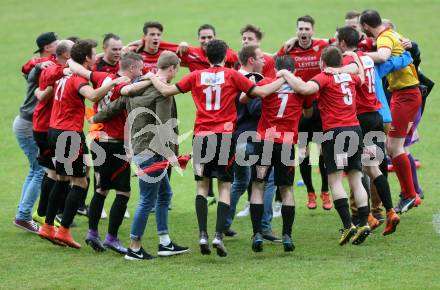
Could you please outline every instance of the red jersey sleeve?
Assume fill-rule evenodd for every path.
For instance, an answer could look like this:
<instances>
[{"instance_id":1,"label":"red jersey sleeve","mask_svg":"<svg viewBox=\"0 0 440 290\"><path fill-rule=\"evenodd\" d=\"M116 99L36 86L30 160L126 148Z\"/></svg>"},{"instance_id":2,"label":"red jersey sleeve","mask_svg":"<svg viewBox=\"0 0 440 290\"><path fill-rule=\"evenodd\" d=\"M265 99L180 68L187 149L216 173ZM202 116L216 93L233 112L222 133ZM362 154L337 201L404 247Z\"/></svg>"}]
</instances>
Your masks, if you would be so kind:
<instances>
[{"instance_id":1,"label":"red jersey sleeve","mask_svg":"<svg viewBox=\"0 0 440 290\"><path fill-rule=\"evenodd\" d=\"M191 90L195 77L195 73L197 72L193 72L183 77L176 85L180 92L185 93Z\"/></svg>"},{"instance_id":2,"label":"red jersey sleeve","mask_svg":"<svg viewBox=\"0 0 440 290\"><path fill-rule=\"evenodd\" d=\"M237 53L231 49L228 49L227 52L226 58L225 67L234 68L236 64L237 64L239 60L238 59Z\"/></svg>"},{"instance_id":3,"label":"red jersey sleeve","mask_svg":"<svg viewBox=\"0 0 440 290\"><path fill-rule=\"evenodd\" d=\"M353 57L351 56L346 55L344 56L343 57L343 66L350 65L348 64L356 63Z\"/></svg>"},{"instance_id":4,"label":"red jersey sleeve","mask_svg":"<svg viewBox=\"0 0 440 290\"><path fill-rule=\"evenodd\" d=\"M111 75L110 74L106 72L93 71L90 76L90 80L93 85L94 88L100 87L99 86L107 76Z\"/></svg>"},{"instance_id":5,"label":"red jersey sleeve","mask_svg":"<svg viewBox=\"0 0 440 290\"><path fill-rule=\"evenodd\" d=\"M306 109L311 108L313 106L313 102L317 96L314 94L312 95L306 96L304 99L303 104L303 108Z\"/></svg>"},{"instance_id":6,"label":"red jersey sleeve","mask_svg":"<svg viewBox=\"0 0 440 290\"><path fill-rule=\"evenodd\" d=\"M237 89L249 95L249 94L255 86L251 81L240 73L236 71L233 71L232 79Z\"/></svg>"},{"instance_id":7,"label":"red jersey sleeve","mask_svg":"<svg viewBox=\"0 0 440 290\"><path fill-rule=\"evenodd\" d=\"M44 91L48 86L50 86L52 85L49 85L49 81L48 77L49 77L48 71L46 68L41 74L39 80L39 89L40 91Z\"/></svg>"},{"instance_id":8,"label":"red jersey sleeve","mask_svg":"<svg viewBox=\"0 0 440 290\"><path fill-rule=\"evenodd\" d=\"M358 75L354 75L352 74L351 76L354 82L356 87L361 87L362 85L362 83L360 77Z\"/></svg>"},{"instance_id":9,"label":"red jersey sleeve","mask_svg":"<svg viewBox=\"0 0 440 290\"><path fill-rule=\"evenodd\" d=\"M89 85L89 82L85 79L81 77L77 77L79 78L75 78L74 82L73 86L74 84L74 88L79 94L79 90L82 89L80 88L86 85Z\"/></svg>"},{"instance_id":10,"label":"red jersey sleeve","mask_svg":"<svg viewBox=\"0 0 440 290\"><path fill-rule=\"evenodd\" d=\"M178 46L178 44L172 43L161 41L159 47L160 49L172 51L172 52L176 53Z\"/></svg>"},{"instance_id":11,"label":"red jersey sleeve","mask_svg":"<svg viewBox=\"0 0 440 290\"><path fill-rule=\"evenodd\" d=\"M284 48L284 47L285 46L281 47L277 53L278 56L281 56L286 54L286 52Z\"/></svg>"},{"instance_id":12,"label":"red jersey sleeve","mask_svg":"<svg viewBox=\"0 0 440 290\"><path fill-rule=\"evenodd\" d=\"M275 62L273 58L267 55L265 55L264 60L265 58L265 63L263 67L263 71L262 73L264 77L272 78L276 78L275 66Z\"/></svg>"},{"instance_id":13,"label":"red jersey sleeve","mask_svg":"<svg viewBox=\"0 0 440 290\"><path fill-rule=\"evenodd\" d=\"M319 88L321 89L327 86L328 82L328 75L324 73L320 73L311 79L310 81L312 81L318 84Z\"/></svg>"},{"instance_id":14,"label":"red jersey sleeve","mask_svg":"<svg viewBox=\"0 0 440 290\"><path fill-rule=\"evenodd\" d=\"M25 74L29 74L30 72L36 64L36 59L31 59L27 61L22 67L22 73Z\"/></svg>"}]
</instances>

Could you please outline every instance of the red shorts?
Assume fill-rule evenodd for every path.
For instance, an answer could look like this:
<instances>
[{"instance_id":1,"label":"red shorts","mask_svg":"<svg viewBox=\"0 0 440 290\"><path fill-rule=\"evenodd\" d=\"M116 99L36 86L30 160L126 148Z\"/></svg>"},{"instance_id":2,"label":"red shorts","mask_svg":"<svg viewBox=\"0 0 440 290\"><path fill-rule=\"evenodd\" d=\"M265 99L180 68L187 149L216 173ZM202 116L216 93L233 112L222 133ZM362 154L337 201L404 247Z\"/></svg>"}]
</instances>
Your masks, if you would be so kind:
<instances>
[{"instance_id":1,"label":"red shorts","mask_svg":"<svg viewBox=\"0 0 440 290\"><path fill-rule=\"evenodd\" d=\"M389 136L395 138L405 138L413 125L417 113L422 103L422 99L420 91L418 87L414 87L416 88L411 88L399 90L392 92L391 103L391 109L392 121Z\"/></svg>"}]
</instances>

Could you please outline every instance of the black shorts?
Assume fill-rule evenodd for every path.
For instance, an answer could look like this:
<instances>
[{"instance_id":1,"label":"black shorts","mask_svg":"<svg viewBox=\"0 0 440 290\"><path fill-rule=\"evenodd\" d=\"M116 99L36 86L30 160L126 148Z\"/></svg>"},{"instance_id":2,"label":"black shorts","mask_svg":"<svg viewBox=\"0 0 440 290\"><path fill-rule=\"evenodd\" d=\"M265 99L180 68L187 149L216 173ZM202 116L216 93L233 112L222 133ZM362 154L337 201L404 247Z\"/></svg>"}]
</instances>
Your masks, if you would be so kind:
<instances>
[{"instance_id":1,"label":"black shorts","mask_svg":"<svg viewBox=\"0 0 440 290\"><path fill-rule=\"evenodd\" d=\"M49 128L48 134L49 146L51 150L55 153L55 160L56 158L55 166L56 174L64 176L81 177L86 177L86 166L84 161L85 147L86 149L85 137L83 132L68 131ZM68 134L64 140L57 143L58 138L63 134ZM76 136L73 139L72 136Z\"/></svg>"},{"instance_id":2,"label":"black shorts","mask_svg":"<svg viewBox=\"0 0 440 290\"><path fill-rule=\"evenodd\" d=\"M91 149L94 162L102 162L97 156L97 152L101 151L95 148L99 145L105 152L105 160L99 166L94 165L94 171L99 174L99 180L95 187L104 191L112 189L123 192L130 192L130 175L131 171L129 162L116 156L126 157L126 152L124 146L124 142L115 140L111 140L108 142L95 141L91 143Z\"/></svg>"},{"instance_id":3,"label":"black shorts","mask_svg":"<svg viewBox=\"0 0 440 290\"><path fill-rule=\"evenodd\" d=\"M361 162L363 135L360 126L353 126L349 127L342 127L334 128L324 132L324 138L330 134L333 136L331 140L327 140L322 143L322 147L324 158L324 163L329 174L342 170L346 172L353 170L362 171L362 160ZM350 142L358 142L351 146L349 147ZM338 138L341 133L345 134ZM351 134L348 138L346 134ZM358 140L351 140L356 139Z\"/></svg>"},{"instance_id":4,"label":"black shorts","mask_svg":"<svg viewBox=\"0 0 440 290\"><path fill-rule=\"evenodd\" d=\"M322 121L318 107L318 105L317 101L313 101L313 112L311 117L309 118L305 118L302 114L299 124L299 132L300 136L299 140L300 144L299 145L300 147L304 147L313 140L313 133L316 132L323 132ZM306 143L305 145L301 136L306 133L307 135Z\"/></svg>"},{"instance_id":5,"label":"black shorts","mask_svg":"<svg viewBox=\"0 0 440 290\"><path fill-rule=\"evenodd\" d=\"M211 134L213 135L201 136L193 136L193 154L194 172L195 180L201 180L205 177L212 178L216 178L221 181L228 182L233 182L233 168L235 149L235 145L232 139L232 134Z\"/></svg>"},{"instance_id":6,"label":"black shorts","mask_svg":"<svg viewBox=\"0 0 440 290\"><path fill-rule=\"evenodd\" d=\"M379 112L369 112L357 115L363 135L364 139L363 147L363 162L365 157L371 160L377 157L381 161L385 156L385 137L384 130L383 119ZM378 152L379 149L382 152Z\"/></svg>"},{"instance_id":7,"label":"black shorts","mask_svg":"<svg viewBox=\"0 0 440 290\"><path fill-rule=\"evenodd\" d=\"M54 154L55 156L54 151L50 149L48 138L48 133L46 132L39 132L33 131L33 136L36 143L39 149L39 154L37 158L38 163L42 166L48 169L55 170L54 161L53 163Z\"/></svg>"},{"instance_id":8,"label":"black shorts","mask_svg":"<svg viewBox=\"0 0 440 290\"><path fill-rule=\"evenodd\" d=\"M295 169L294 166L295 149L293 144L282 144L265 141L256 143L255 148L259 158L256 164L252 168L252 181L262 182L263 181L267 181L271 170L274 170L274 184L277 186L292 186L294 182ZM272 152L264 152L264 147L269 148L273 147ZM283 145L287 151L283 152Z\"/></svg>"}]
</instances>

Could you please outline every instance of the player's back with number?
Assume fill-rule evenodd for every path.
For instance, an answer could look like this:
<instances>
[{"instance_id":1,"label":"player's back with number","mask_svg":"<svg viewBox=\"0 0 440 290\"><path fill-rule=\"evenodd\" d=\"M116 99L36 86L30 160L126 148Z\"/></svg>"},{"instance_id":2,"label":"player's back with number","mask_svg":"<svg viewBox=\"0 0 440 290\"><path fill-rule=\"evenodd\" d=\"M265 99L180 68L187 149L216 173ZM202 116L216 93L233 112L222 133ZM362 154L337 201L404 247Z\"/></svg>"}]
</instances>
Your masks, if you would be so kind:
<instances>
[{"instance_id":1,"label":"player's back with number","mask_svg":"<svg viewBox=\"0 0 440 290\"><path fill-rule=\"evenodd\" d=\"M334 128L340 127L355 126L359 125L356 108L356 87L361 85L361 80L357 75L343 74L337 74L333 75L322 72L313 78L312 80L318 84L320 93L318 107L320 111L323 123L323 127L324 131Z\"/></svg>"},{"instance_id":2,"label":"player's back with number","mask_svg":"<svg viewBox=\"0 0 440 290\"><path fill-rule=\"evenodd\" d=\"M50 127L55 129L82 132L83 128L85 110L84 97L79 94L80 88L85 85L88 85L88 81L83 77L76 75L72 75L70 76L65 76L56 82L54 88L54 102L50 122Z\"/></svg>"},{"instance_id":3,"label":"player's back with number","mask_svg":"<svg viewBox=\"0 0 440 290\"><path fill-rule=\"evenodd\" d=\"M360 86L356 86L356 102L357 114L360 114L368 112L373 112L379 110L382 106L377 97L375 91L375 82L374 61L367 55L361 51L355 51L359 58L363 68L365 76L365 82ZM355 62L352 56L343 56L343 63L344 65Z\"/></svg>"},{"instance_id":4,"label":"player's back with number","mask_svg":"<svg viewBox=\"0 0 440 290\"><path fill-rule=\"evenodd\" d=\"M298 128L299 121L302 113L303 105L303 98L297 95L288 84L284 84L278 91L268 96L262 100L261 118L260 119L257 130L261 138L265 140L273 138L274 142L279 143L284 143L295 144L297 140ZM265 78L257 84L260 85L264 85L272 82L273 80L269 78ZM272 136L267 136L270 131ZM291 135L289 136L285 136L286 133Z\"/></svg>"},{"instance_id":5,"label":"player's back with number","mask_svg":"<svg viewBox=\"0 0 440 290\"><path fill-rule=\"evenodd\" d=\"M215 66L204 70L195 71L187 75L176 85L181 92L186 92L191 91L193 99L197 109L194 131L196 135L207 135L202 132L220 133L231 133L233 132L237 116L235 101L238 94L242 92L248 93L253 89L254 85L251 81L236 71L228 68Z\"/></svg>"}]
</instances>

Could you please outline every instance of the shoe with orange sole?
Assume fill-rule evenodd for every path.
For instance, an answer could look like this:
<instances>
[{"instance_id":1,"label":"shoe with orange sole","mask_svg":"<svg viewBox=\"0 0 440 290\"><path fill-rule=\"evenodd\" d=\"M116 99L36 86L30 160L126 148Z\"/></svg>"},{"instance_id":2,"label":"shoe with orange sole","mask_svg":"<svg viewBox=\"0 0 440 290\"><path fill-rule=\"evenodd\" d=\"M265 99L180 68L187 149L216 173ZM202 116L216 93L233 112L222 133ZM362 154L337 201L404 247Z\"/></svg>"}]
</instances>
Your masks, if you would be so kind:
<instances>
[{"instance_id":1,"label":"shoe with orange sole","mask_svg":"<svg viewBox=\"0 0 440 290\"><path fill-rule=\"evenodd\" d=\"M368 224L370 228L371 231L375 230L376 228L380 226L380 222L370 213L368 216Z\"/></svg>"},{"instance_id":2,"label":"shoe with orange sole","mask_svg":"<svg viewBox=\"0 0 440 290\"><path fill-rule=\"evenodd\" d=\"M397 214L394 209L389 209L391 210L387 211L387 215L385 228L383 234L385 236L394 233L396 230L396 228L400 221L400 217Z\"/></svg>"},{"instance_id":3,"label":"shoe with orange sole","mask_svg":"<svg viewBox=\"0 0 440 290\"><path fill-rule=\"evenodd\" d=\"M82 248L81 247L81 245L73 239L69 229L62 226L61 226L56 233L54 239L63 243L70 247L78 249Z\"/></svg>"},{"instance_id":4,"label":"shoe with orange sole","mask_svg":"<svg viewBox=\"0 0 440 290\"><path fill-rule=\"evenodd\" d=\"M38 235L42 238L47 240L51 242L56 245L63 246L65 247L67 245L63 244L65 243L59 242L55 239L56 232L57 234L57 229L55 226L44 223L39 229Z\"/></svg>"}]
</instances>

